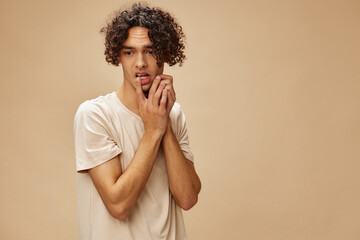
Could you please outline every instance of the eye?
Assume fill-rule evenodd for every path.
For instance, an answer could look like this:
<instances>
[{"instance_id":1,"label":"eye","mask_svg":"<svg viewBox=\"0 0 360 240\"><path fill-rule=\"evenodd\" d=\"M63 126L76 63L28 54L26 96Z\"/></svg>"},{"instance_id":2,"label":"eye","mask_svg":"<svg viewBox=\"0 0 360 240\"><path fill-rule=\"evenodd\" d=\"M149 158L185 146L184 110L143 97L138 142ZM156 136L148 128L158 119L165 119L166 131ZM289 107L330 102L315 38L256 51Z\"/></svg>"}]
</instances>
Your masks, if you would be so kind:
<instances>
[{"instance_id":1,"label":"eye","mask_svg":"<svg viewBox=\"0 0 360 240\"><path fill-rule=\"evenodd\" d=\"M155 53L151 50L147 51L148 54L153 55Z\"/></svg>"},{"instance_id":2,"label":"eye","mask_svg":"<svg viewBox=\"0 0 360 240\"><path fill-rule=\"evenodd\" d=\"M132 51L124 51L123 54L126 55L132 55Z\"/></svg>"}]
</instances>

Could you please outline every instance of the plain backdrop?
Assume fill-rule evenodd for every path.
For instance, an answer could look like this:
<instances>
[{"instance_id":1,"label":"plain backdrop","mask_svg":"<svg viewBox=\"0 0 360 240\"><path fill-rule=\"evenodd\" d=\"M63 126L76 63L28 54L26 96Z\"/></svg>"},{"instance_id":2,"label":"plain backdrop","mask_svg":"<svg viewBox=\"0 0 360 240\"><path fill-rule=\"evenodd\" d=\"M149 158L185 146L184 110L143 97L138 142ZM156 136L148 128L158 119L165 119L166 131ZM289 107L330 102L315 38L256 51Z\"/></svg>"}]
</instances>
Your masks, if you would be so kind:
<instances>
[{"instance_id":1,"label":"plain backdrop","mask_svg":"<svg viewBox=\"0 0 360 240\"><path fill-rule=\"evenodd\" d=\"M183 67L165 68L165 73L173 75L178 99L187 118L190 141L195 157L195 165L203 184L198 204L184 215L189 239L304 240L360 240L360 23L360 0L235 0L213 1L187 0L178 1L158 0L150 3L168 10L178 19L187 37L187 60ZM99 32L110 13L128 2L111 0L105 1L0 0L0 110L0 239L77 239L76 192L76 179L73 128L73 117L81 102L118 89L122 82L122 69L105 63L103 39Z\"/></svg>"}]
</instances>

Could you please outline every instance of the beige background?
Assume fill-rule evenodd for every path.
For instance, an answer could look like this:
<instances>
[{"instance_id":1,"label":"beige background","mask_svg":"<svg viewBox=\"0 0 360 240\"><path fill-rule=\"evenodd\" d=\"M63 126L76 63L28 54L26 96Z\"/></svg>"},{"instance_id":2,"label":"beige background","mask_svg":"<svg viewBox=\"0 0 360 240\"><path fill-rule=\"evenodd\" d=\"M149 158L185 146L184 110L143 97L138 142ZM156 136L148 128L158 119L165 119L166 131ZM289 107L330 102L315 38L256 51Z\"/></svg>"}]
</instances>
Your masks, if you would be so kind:
<instances>
[{"instance_id":1,"label":"beige background","mask_svg":"<svg viewBox=\"0 0 360 240\"><path fill-rule=\"evenodd\" d=\"M183 68L165 69L174 76L178 99L187 116L190 139L196 159L196 167L204 185L197 205L185 215L189 239L303 240L360 239L360 66L360 2L347 0L268 1L264 0L203 1L189 0L178 1L158 0L153 3L169 10L178 18L187 36L187 60ZM0 239L76 239L77 235L74 143L72 130L75 111L82 101L113 91L121 85L122 69L106 65L103 54L103 38L98 32L110 12L122 5L123 1L39 1L0 0L0 67L1 71L0 100L1 111L0 126L1 133L0 148Z\"/></svg>"}]
</instances>

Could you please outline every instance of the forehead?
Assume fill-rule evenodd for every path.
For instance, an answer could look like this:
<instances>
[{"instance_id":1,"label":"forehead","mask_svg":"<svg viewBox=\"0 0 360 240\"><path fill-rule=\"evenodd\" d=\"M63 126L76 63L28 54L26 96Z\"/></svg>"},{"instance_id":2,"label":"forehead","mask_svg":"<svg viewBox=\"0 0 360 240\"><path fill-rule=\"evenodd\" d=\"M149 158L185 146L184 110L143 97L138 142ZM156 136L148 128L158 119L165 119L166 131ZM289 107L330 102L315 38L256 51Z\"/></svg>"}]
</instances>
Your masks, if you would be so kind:
<instances>
[{"instance_id":1,"label":"forehead","mask_svg":"<svg viewBox=\"0 0 360 240\"><path fill-rule=\"evenodd\" d=\"M152 44L148 36L148 29L144 27L136 26L138 27L133 27L128 30L128 36L126 40L123 43L124 46L139 47L143 46L147 46L152 45Z\"/></svg>"}]
</instances>

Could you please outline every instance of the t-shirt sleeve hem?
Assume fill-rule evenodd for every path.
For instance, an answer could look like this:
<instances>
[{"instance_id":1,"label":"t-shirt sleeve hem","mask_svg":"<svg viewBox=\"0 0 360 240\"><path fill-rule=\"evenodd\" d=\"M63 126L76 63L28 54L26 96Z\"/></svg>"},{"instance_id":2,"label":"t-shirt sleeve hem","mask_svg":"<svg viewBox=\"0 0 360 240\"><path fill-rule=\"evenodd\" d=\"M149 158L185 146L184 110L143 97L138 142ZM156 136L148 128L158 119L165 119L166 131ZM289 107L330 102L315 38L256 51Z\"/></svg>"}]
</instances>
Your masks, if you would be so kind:
<instances>
[{"instance_id":1,"label":"t-shirt sleeve hem","mask_svg":"<svg viewBox=\"0 0 360 240\"><path fill-rule=\"evenodd\" d=\"M192 162L194 162L194 157L192 153L183 151L183 153L186 159Z\"/></svg>"},{"instance_id":2,"label":"t-shirt sleeve hem","mask_svg":"<svg viewBox=\"0 0 360 240\"><path fill-rule=\"evenodd\" d=\"M95 159L91 161L87 160L88 161L81 161L81 159L77 159L80 160L77 162L85 162L87 163L81 164L77 164L76 169L77 172L81 171L88 170L95 167L100 165L110 160L121 153L123 151L120 149L116 149L115 151L111 152L104 156L100 159Z\"/></svg>"}]
</instances>

